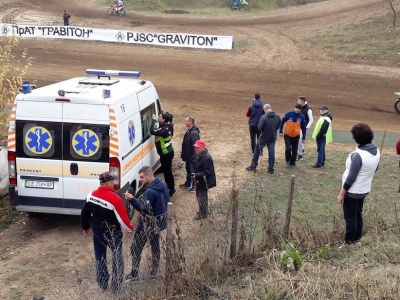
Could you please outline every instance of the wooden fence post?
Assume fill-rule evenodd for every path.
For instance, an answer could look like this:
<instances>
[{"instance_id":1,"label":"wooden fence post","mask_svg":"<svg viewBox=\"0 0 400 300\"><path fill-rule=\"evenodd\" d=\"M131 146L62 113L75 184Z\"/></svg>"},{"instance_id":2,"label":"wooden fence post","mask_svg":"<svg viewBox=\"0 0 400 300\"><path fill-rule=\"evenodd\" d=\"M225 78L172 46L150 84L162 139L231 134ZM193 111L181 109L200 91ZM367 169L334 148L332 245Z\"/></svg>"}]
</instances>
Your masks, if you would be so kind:
<instances>
[{"instance_id":1,"label":"wooden fence post","mask_svg":"<svg viewBox=\"0 0 400 300\"><path fill-rule=\"evenodd\" d=\"M286 240L289 236L290 227L290 223L292 207L293 198L295 183L295 175L292 175L290 181L290 188L288 202L286 217L285 221L285 225L283 235Z\"/></svg>"},{"instance_id":2,"label":"wooden fence post","mask_svg":"<svg viewBox=\"0 0 400 300\"><path fill-rule=\"evenodd\" d=\"M173 278L173 274L172 249L172 244L173 234L172 232L173 226L172 222L173 218L173 203L169 202L167 206L167 226L166 247L166 262L165 275L165 279L167 294L168 292L168 288Z\"/></svg>"},{"instance_id":3,"label":"wooden fence post","mask_svg":"<svg viewBox=\"0 0 400 300\"><path fill-rule=\"evenodd\" d=\"M381 145L380 149L380 153L382 156L382 151L385 139L386 134L386 130L385 129L383 136Z\"/></svg>"}]
</instances>

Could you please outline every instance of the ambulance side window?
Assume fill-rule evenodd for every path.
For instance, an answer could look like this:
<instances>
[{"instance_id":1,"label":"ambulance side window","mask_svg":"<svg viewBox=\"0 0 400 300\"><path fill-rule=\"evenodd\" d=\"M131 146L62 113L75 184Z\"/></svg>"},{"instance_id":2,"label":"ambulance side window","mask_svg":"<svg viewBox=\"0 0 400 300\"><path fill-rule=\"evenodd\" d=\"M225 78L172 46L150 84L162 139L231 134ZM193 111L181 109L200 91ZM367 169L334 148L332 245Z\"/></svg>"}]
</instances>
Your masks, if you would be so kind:
<instances>
[{"instance_id":1,"label":"ambulance side window","mask_svg":"<svg viewBox=\"0 0 400 300\"><path fill-rule=\"evenodd\" d=\"M152 115L156 113L155 106L155 104L152 104L141 111L142 129L142 134L143 138L142 143L149 139L151 137L150 130L151 125L152 121Z\"/></svg>"},{"instance_id":2,"label":"ambulance side window","mask_svg":"<svg viewBox=\"0 0 400 300\"><path fill-rule=\"evenodd\" d=\"M60 122L44 122L32 121L16 120L16 141L17 157L48 159L62 159L62 154L61 130L62 126Z\"/></svg>"},{"instance_id":3,"label":"ambulance side window","mask_svg":"<svg viewBox=\"0 0 400 300\"><path fill-rule=\"evenodd\" d=\"M64 159L67 160L91 161L102 162L109 162L109 125L93 124L64 123L64 136L63 140L64 146Z\"/></svg>"}]
</instances>

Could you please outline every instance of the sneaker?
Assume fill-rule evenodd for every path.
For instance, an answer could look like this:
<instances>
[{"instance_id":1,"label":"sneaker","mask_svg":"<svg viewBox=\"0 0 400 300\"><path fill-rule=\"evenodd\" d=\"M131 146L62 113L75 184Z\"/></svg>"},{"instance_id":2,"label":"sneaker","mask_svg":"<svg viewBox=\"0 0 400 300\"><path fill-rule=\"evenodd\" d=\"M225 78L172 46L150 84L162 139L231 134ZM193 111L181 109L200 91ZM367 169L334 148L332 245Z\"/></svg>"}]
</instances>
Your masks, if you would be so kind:
<instances>
[{"instance_id":1,"label":"sneaker","mask_svg":"<svg viewBox=\"0 0 400 300\"><path fill-rule=\"evenodd\" d=\"M291 168L290 162L286 162L286 168Z\"/></svg>"},{"instance_id":2,"label":"sneaker","mask_svg":"<svg viewBox=\"0 0 400 300\"><path fill-rule=\"evenodd\" d=\"M191 186L187 186L185 182L184 184L180 184L179 186L180 188L184 188L189 189L190 187Z\"/></svg>"},{"instance_id":3,"label":"sneaker","mask_svg":"<svg viewBox=\"0 0 400 300\"><path fill-rule=\"evenodd\" d=\"M321 165L316 164L314 165L310 166L313 168L321 168Z\"/></svg>"},{"instance_id":4,"label":"sneaker","mask_svg":"<svg viewBox=\"0 0 400 300\"><path fill-rule=\"evenodd\" d=\"M176 190L172 190L174 191L170 191L169 194L170 198L171 198L176 194Z\"/></svg>"},{"instance_id":5,"label":"sneaker","mask_svg":"<svg viewBox=\"0 0 400 300\"><path fill-rule=\"evenodd\" d=\"M189 187L189 192L195 192L196 190L196 188L195 187L191 187L190 189Z\"/></svg>"},{"instance_id":6,"label":"sneaker","mask_svg":"<svg viewBox=\"0 0 400 300\"><path fill-rule=\"evenodd\" d=\"M139 277L131 274L130 274L126 276L125 275L124 282L124 283L128 283L138 281L139 279Z\"/></svg>"},{"instance_id":7,"label":"sneaker","mask_svg":"<svg viewBox=\"0 0 400 300\"><path fill-rule=\"evenodd\" d=\"M269 174L273 175L274 173L274 171L268 171Z\"/></svg>"},{"instance_id":8,"label":"sneaker","mask_svg":"<svg viewBox=\"0 0 400 300\"><path fill-rule=\"evenodd\" d=\"M298 155L297 160L299 161L303 161L303 155Z\"/></svg>"}]
</instances>

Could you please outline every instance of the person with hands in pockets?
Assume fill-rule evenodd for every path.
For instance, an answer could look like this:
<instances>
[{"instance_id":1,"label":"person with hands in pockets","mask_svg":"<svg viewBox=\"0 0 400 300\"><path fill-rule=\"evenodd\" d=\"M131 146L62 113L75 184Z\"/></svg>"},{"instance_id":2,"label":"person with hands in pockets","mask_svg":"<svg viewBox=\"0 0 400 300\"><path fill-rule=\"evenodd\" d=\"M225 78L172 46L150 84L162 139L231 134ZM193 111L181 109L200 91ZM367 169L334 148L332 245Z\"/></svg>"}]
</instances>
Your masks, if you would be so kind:
<instances>
[{"instance_id":1,"label":"person with hands in pockets","mask_svg":"<svg viewBox=\"0 0 400 300\"><path fill-rule=\"evenodd\" d=\"M195 217L195 220L207 219L208 215L208 190L216 186L216 178L213 161L211 156L206 148L206 143L202 140L197 140L194 145L196 154L195 163L195 169L192 175L196 189L196 196L199 207L199 211Z\"/></svg>"},{"instance_id":2,"label":"person with hands in pockets","mask_svg":"<svg viewBox=\"0 0 400 300\"><path fill-rule=\"evenodd\" d=\"M144 166L139 171L139 179L144 187L144 192L138 199L128 192L124 193L126 200L140 213L139 224L133 238L131 247L132 261L132 270L125 278L125 282L137 281L139 278L139 266L143 249L147 241L150 243L152 255L150 274L150 278L155 278L158 270L160 258L160 232L167 228L167 224L166 215L168 203L170 199L167 185L161 178L155 177L152 169L148 166Z\"/></svg>"},{"instance_id":3,"label":"person with hands in pockets","mask_svg":"<svg viewBox=\"0 0 400 300\"><path fill-rule=\"evenodd\" d=\"M115 292L119 290L123 281L124 271L124 261L122 253L122 229L128 232L133 232L133 227L128 218L128 214L123 200L113 191L114 177L109 172L105 172L99 175L100 185L98 189L88 194L87 198L81 211L81 226L83 230L83 235L86 236L93 232L93 236L94 250L96 262L96 279L100 288L104 290L108 289L109 276L106 256L108 246L112 250L112 270L111 291Z\"/></svg>"}]
</instances>

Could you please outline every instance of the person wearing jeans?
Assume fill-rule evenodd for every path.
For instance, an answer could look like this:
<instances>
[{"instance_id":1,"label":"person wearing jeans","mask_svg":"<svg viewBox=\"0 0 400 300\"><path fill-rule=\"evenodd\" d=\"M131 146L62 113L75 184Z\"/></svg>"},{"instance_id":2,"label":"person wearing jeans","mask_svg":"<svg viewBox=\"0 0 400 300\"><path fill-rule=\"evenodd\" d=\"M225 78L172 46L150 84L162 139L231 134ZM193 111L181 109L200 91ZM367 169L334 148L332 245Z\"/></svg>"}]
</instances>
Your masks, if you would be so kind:
<instances>
[{"instance_id":1,"label":"person wearing jeans","mask_svg":"<svg viewBox=\"0 0 400 300\"><path fill-rule=\"evenodd\" d=\"M166 215L167 211L167 206L170 199L167 184L160 178L155 178L152 170L148 165L139 169L139 179L144 187L143 195L137 199L132 194L127 191L124 194L127 201L140 213L139 224L136 231L131 245L132 263L132 267L131 271L125 278L125 282L137 281L139 278L139 267L143 248L148 241L151 247L152 256L150 272L150 277L155 277L158 270L160 258L160 232L166 229L167 225Z\"/></svg>"},{"instance_id":2,"label":"person wearing jeans","mask_svg":"<svg viewBox=\"0 0 400 300\"><path fill-rule=\"evenodd\" d=\"M275 154L275 145L277 137L277 131L278 131L281 119L276 113L272 111L272 108L270 104L266 104L263 106L264 110L264 114L261 118L259 122L258 127L261 133L260 137L256 145L251 164L246 170L251 171L255 171L258 165L258 160L263 148L267 146L268 152L268 160L269 164L268 167L268 171L270 174L274 174Z\"/></svg>"},{"instance_id":3,"label":"person wearing jeans","mask_svg":"<svg viewBox=\"0 0 400 300\"><path fill-rule=\"evenodd\" d=\"M250 137L251 142L251 146L252 154L254 153L256 143L260 135L260 132L258 128L258 124L261 117L264 113L263 108L263 104L260 99L260 94L255 92L253 100L246 113L246 116L250 119L248 120Z\"/></svg>"},{"instance_id":4,"label":"person wearing jeans","mask_svg":"<svg viewBox=\"0 0 400 300\"><path fill-rule=\"evenodd\" d=\"M332 116L329 112L328 106L324 105L319 108L320 110L320 117L315 126L313 133L312 138L316 140L317 148L317 162L311 167L315 168L319 168L325 165L325 149L326 143L332 142Z\"/></svg>"},{"instance_id":5,"label":"person wearing jeans","mask_svg":"<svg viewBox=\"0 0 400 300\"><path fill-rule=\"evenodd\" d=\"M81 226L83 230L83 235L87 236L92 230L93 234L94 251L96 262L96 277L99 287L104 290L109 289L109 275L107 265L107 247L111 248L112 258L112 268L111 291L115 292L120 290L123 280L124 266L124 262L122 254L122 233L121 228L128 232L133 232L133 227L128 218L128 214L125 205L120 197L113 191L114 182L114 178L109 172L105 172L99 175L100 187L88 195L81 212Z\"/></svg>"},{"instance_id":6,"label":"person wearing jeans","mask_svg":"<svg viewBox=\"0 0 400 300\"><path fill-rule=\"evenodd\" d=\"M342 187L337 197L337 203L343 206L343 210L346 226L346 230L344 240L344 244L352 244L356 243L361 239L363 230L363 222L362 211L365 199L371 190L372 182L375 172L377 171L380 159L380 154L379 150L373 142L373 133L370 127L364 123L357 123L351 130L353 139L357 145L356 150L350 153L346 161L346 169L343 174L342 179Z\"/></svg>"}]
</instances>

